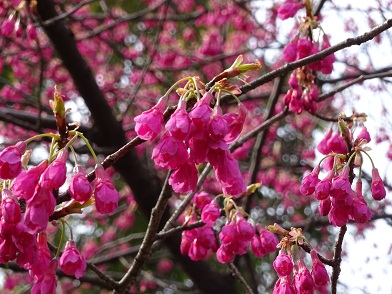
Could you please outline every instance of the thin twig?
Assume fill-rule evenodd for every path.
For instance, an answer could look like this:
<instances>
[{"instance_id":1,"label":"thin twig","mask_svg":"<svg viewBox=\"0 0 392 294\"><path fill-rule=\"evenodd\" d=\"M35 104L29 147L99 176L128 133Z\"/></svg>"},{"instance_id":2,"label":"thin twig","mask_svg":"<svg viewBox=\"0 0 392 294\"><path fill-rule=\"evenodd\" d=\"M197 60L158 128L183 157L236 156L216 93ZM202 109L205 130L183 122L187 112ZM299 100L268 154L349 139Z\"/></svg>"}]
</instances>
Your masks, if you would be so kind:
<instances>
[{"instance_id":1,"label":"thin twig","mask_svg":"<svg viewBox=\"0 0 392 294\"><path fill-rule=\"evenodd\" d=\"M148 258L151 256L152 252L151 248L153 244L157 237L157 233L160 221L164 212L168 202L171 196L171 190L168 182L171 172L168 172L160 195L154 208L152 209L149 223L147 227L146 233L142 243L140 249L135 257L131 266L119 283L118 287L116 287L114 293L125 293L125 289L131 284L134 284L142 269Z\"/></svg>"},{"instance_id":2,"label":"thin twig","mask_svg":"<svg viewBox=\"0 0 392 294\"><path fill-rule=\"evenodd\" d=\"M342 259L341 257L342 253L342 247L344 236L347 230L347 226L345 225L340 229L338 238L335 244L334 251L333 262L334 262L331 279L332 289L332 294L336 294L337 292L337 282L341 271L341 267L340 267Z\"/></svg>"},{"instance_id":3,"label":"thin twig","mask_svg":"<svg viewBox=\"0 0 392 294\"><path fill-rule=\"evenodd\" d=\"M235 263L231 262L227 264L227 265L230 270L232 274L243 286L244 287L247 294L251 294L255 293L253 291L244 278L241 274L238 269L234 264Z\"/></svg>"}]
</instances>

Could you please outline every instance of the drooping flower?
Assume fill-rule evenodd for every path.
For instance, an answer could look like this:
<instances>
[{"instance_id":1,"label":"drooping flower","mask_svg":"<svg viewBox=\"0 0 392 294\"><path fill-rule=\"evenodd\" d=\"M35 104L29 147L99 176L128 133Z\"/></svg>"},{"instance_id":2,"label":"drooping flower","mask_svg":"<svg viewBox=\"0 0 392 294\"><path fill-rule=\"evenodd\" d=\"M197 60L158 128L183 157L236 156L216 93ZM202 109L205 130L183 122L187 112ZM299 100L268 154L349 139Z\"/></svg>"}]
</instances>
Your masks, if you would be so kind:
<instances>
[{"instance_id":1,"label":"drooping flower","mask_svg":"<svg viewBox=\"0 0 392 294\"><path fill-rule=\"evenodd\" d=\"M357 140L363 139L367 141L369 143L371 140L370 135L366 127L364 125L361 130L361 131L357 137Z\"/></svg>"},{"instance_id":2,"label":"drooping flower","mask_svg":"<svg viewBox=\"0 0 392 294\"><path fill-rule=\"evenodd\" d=\"M178 107L175 112L171 115L171 117L168 121L165 126L166 130L170 133L170 135L179 140L184 140L188 135L191 129L191 121L188 114L186 110L186 101L182 99L179 102Z\"/></svg>"},{"instance_id":3,"label":"drooping flower","mask_svg":"<svg viewBox=\"0 0 392 294\"><path fill-rule=\"evenodd\" d=\"M379 201L385 198L386 195L386 191L382 180L379 174L379 172L377 168L373 168L372 171L372 179L371 188L372 196L375 200Z\"/></svg>"},{"instance_id":4,"label":"drooping flower","mask_svg":"<svg viewBox=\"0 0 392 294\"><path fill-rule=\"evenodd\" d=\"M350 196L347 195L351 195L352 191L350 182L348 176L349 176L350 168L348 165L345 165L340 175L334 179L332 184L331 186L330 193L331 197L332 197L338 200L343 200Z\"/></svg>"},{"instance_id":5,"label":"drooping flower","mask_svg":"<svg viewBox=\"0 0 392 294\"><path fill-rule=\"evenodd\" d=\"M284 20L293 17L302 6L303 8L303 4L298 2L294 2L288 1L284 3L278 8L278 15L276 16L282 20Z\"/></svg>"},{"instance_id":6,"label":"drooping flower","mask_svg":"<svg viewBox=\"0 0 392 294\"><path fill-rule=\"evenodd\" d=\"M115 188L111 180L105 173L103 166L98 163L95 168L95 172L96 176L94 193L95 201L96 208L99 213L104 214L112 215L116 210L118 206L119 194Z\"/></svg>"},{"instance_id":7,"label":"drooping flower","mask_svg":"<svg viewBox=\"0 0 392 294\"><path fill-rule=\"evenodd\" d=\"M75 173L71 180L69 187L69 192L72 197L77 201L83 203L87 201L91 196L93 191L90 183L86 177L86 173L85 171L81 166L77 165L74 169L74 173Z\"/></svg>"},{"instance_id":8,"label":"drooping flower","mask_svg":"<svg viewBox=\"0 0 392 294\"><path fill-rule=\"evenodd\" d=\"M74 242L73 240L69 240L66 244L63 252L61 257L59 261L59 265L61 269L65 274L69 275L73 275L78 279L83 276L84 273L86 269L86 263L85 259L80 253L76 247Z\"/></svg>"},{"instance_id":9,"label":"drooping flower","mask_svg":"<svg viewBox=\"0 0 392 294\"><path fill-rule=\"evenodd\" d=\"M247 114L247 110L243 104L239 103L238 105L239 111L238 113L227 113L223 115L223 117L226 121L228 127L228 131L223 140L228 144L229 144L237 140L241 133Z\"/></svg>"},{"instance_id":10,"label":"drooping flower","mask_svg":"<svg viewBox=\"0 0 392 294\"><path fill-rule=\"evenodd\" d=\"M16 145L10 146L4 149L0 154L0 179L12 179L18 176L22 172L22 167L21 158L26 149L26 143L23 141L19 141Z\"/></svg>"},{"instance_id":11,"label":"drooping flower","mask_svg":"<svg viewBox=\"0 0 392 294\"><path fill-rule=\"evenodd\" d=\"M23 171L16 177L11 186L11 189L13 193L17 198L26 200L27 202L33 195L36 187L39 181L40 177L48 165L48 161L46 160L38 165L27 170L28 171Z\"/></svg>"},{"instance_id":12,"label":"drooping flower","mask_svg":"<svg viewBox=\"0 0 392 294\"><path fill-rule=\"evenodd\" d=\"M317 253L313 250L312 249L310 253L312 260L312 271L311 273L313 277L316 286L323 286L329 283L330 279L327 271L324 265L319 259Z\"/></svg>"},{"instance_id":13,"label":"drooping flower","mask_svg":"<svg viewBox=\"0 0 392 294\"><path fill-rule=\"evenodd\" d=\"M303 260L304 259L299 259L298 262L298 270L296 270L294 276L295 281L295 285L298 294L307 294L314 293L314 282L312 277Z\"/></svg>"},{"instance_id":14,"label":"drooping flower","mask_svg":"<svg viewBox=\"0 0 392 294\"><path fill-rule=\"evenodd\" d=\"M283 252L284 251L280 251L279 255L278 255L273 263L274 268L277 273L279 277L282 277L290 275L292 273L294 265L293 264L291 257Z\"/></svg>"},{"instance_id":15,"label":"drooping flower","mask_svg":"<svg viewBox=\"0 0 392 294\"><path fill-rule=\"evenodd\" d=\"M184 163L174 170L169 179L169 183L172 187L174 192L184 194L192 192L195 188L197 183L198 176L198 172L196 167L194 163L188 160Z\"/></svg>"},{"instance_id":16,"label":"drooping flower","mask_svg":"<svg viewBox=\"0 0 392 294\"><path fill-rule=\"evenodd\" d=\"M329 197L332 183L332 178L333 178L335 173L334 170L330 170L325 178L320 181L315 187L315 198L319 200L324 200Z\"/></svg>"},{"instance_id":17,"label":"drooping flower","mask_svg":"<svg viewBox=\"0 0 392 294\"><path fill-rule=\"evenodd\" d=\"M161 97L156 105L150 109L135 117L134 120L136 124L135 126L135 130L139 137L144 140L154 140L161 131L163 122L163 113L165 109L168 97L166 96Z\"/></svg>"},{"instance_id":18,"label":"drooping flower","mask_svg":"<svg viewBox=\"0 0 392 294\"><path fill-rule=\"evenodd\" d=\"M157 166L167 169L174 169L179 168L181 164L182 164L188 159L189 155L187 151L187 148L184 142L177 139L166 133L157 144L152 153L152 158Z\"/></svg>"},{"instance_id":19,"label":"drooping flower","mask_svg":"<svg viewBox=\"0 0 392 294\"><path fill-rule=\"evenodd\" d=\"M301 183L300 192L304 195L308 195L308 196L314 193L316 185L320 182L319 178L318 177L320 171L320 167L318 164L313 170L311 173L304 177Z\"/></svg>"},{"instance_id":20,"label":"drooping flower","mask_svg":"<svg viewBox=\"0 0 392 294\"><path fill-rule=\"evenodd\" d=\"M67 168L66 166L66 162L68 158L68 152L65 150L61 150L56 158L48 167L42 174L39 182L41 186L45 186L48 189L58 189L65 183L66 177Z\"/></svg>"},{"instance_id":21,"label":"drooping flower","mask_svg":"<svg viewBox=\"0 0 392 294\"><path fill-rule=\"evenodd\" d=\"M204 207L202 211L201 218L201 220L205 223L210 226L214 225L215 221L219 218L220 214L220 210L218 206L215 201L214 201L204 206Z\"/></svg>"},{"instance_id":22,"label":"drooping flower","mask_svg":"<svg viewBox=\"0 0 392 294\"><path fill-rule=\"evenodd\" d=\"M207 92L206 92L200 100L196 103L192 109L189 114L189 116L191 119L193 124L198 127L203 127L207 125L210 119L211 113L212 113L212 109L210 106L211 101L213 97L211 93Z\"/></svg>"},{"instance_id":23,"label":"drooping flower","mask_svg":"<svg viewBox=\"0 0 392 294\"><path fill-rule=\"evenodd\" d=\"M21 219L21 209L19 204L15 197L13 196L11 191L7 189L4 188L1 193L2 194L1 205L1 221L7 224L17 224Z\"/></svg>"},{"instance_id":24,"label":"drooping flower","mask_svg":"<svg viewBox=\"0 0 392 294\"><path fill-rule=\"evenodd\" d=\"M328 142L329 140L332 136L332 129L330 128L324 136L323 138L318 145L317 148L319 152L325 155L329 154L332 150L331 151L328 145Z\"/></svg>"},{"instance_id":25,"label":"drooping flower","mask_svg":"<svg viewBox=\"0 0 392 294\"><path fill-rule=\"evenodd\" d=\"M56 290L57 284L56 275L57 263L58 265L57 259L52 259L48 267L44 273L38 280L34 285L31 290L31 294L43 294L41 293L50 294L56 294Z\"/></svg>"},{"instance_id":26,"label":"drooping flower","mask_svg":"<svg viewBox=\"0 0 392 294\"><path fill-rule=\"evenodd\" d=\"M208 125L208 130L211 137L213 139L218 141L223 139L227 134L228 132L228 127L227 122L223 117L221 108L217 105L214 109L209 122Z\"/></svg>"}]
</instances>

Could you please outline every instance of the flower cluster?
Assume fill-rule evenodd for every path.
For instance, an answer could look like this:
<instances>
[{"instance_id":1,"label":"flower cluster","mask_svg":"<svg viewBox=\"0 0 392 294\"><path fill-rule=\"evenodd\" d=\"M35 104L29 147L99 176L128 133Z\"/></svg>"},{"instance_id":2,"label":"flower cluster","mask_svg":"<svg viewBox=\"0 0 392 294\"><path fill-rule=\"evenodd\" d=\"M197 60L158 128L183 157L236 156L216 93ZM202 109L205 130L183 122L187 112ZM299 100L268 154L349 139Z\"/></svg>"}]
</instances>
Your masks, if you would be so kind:
<instances>
[{"instance_id":1,"label":"flower cluster","mask_svg":"<svg viewBox=\"0 0 392 294\"><path fill-rule=\"evenodd\" d=\"M272 233L265 229L260 225L256 225L256 228L248 221L244 218L243 214L240 210L236 209L229 210L233 203L232 199L226 198L224 202L226 212L228 212L226 224L221 227L219 235L219 246L213 232L213 227L216 221L221 215L221 211L215 199L211 199L209 195L204 192L200 192L195 195L195 206L201 213L201 219L205 224L202 228L198 228L183 232L182 236L181 249L182 254L186 254L193 260L199 260L209 258L215 251L217 260L222 263L228 263L233 261L235 255L242 255L247 253L249 246L256 257L260 258L267 254L274 252L279 241L277 237Z\"/></svg>"},{"instance_id":2,"label":"flower cluster","mask_svg":"<svg viewBox=\"0 0 392 294\"><path fill-rule=\"evenodd\" d=\"M166 123L164 132L152 153L152 157L157 167L173 170L168 182L175 192L184 194L193 191L196 187L198 175L197 165L209 162L214 169L216 177L221 184L224 195L240 196L247 189L237 161L233 157L228 149L230 143L234 142L241 133L247 112L245 107L239 102L238 113L223 113L219 103L219 93L217 103L211 108L214 98L212 92L217 89L221 90L218 85L208 92L204 91L203 96L199 99L199 93L194 89L205 86L199 82L198 85L194 84L192 89L188 90L180 98L177 108ZM144 140L154 140L161 131L164 119L163 114L169 97L165 94L154 107L135 117L135 130L140 138ZM192 108L188 110L186 97L196 97L197 101ZM242 75L241 69L244 65L239 65L235 75Z\"/></svg>"},{"instance_id":3,"label":"flower cluster","mask_svg":"<svg viewBox=\"0 0 392 294\"><path fill-rule=\"evenodd\" d=\"M326 289L330 280L326 269L324 265L320 260L317 253L313 250L310 251L312 262L311 271L307 268L302 256L303 252L300 246L307 242L309 247L310 245L307 240L302 234L302 229L291 228L290 232L276 224L273 226L269 226L268 229L284 236L281 240L277 247L281 248L280 252L273 263L273 266L278 275L278 279L275 285L273 292L275 294L281 293L306 294L312 293L316 290L321 293L327 293ZM294 250L296 253L296 257L294 257Z\"/></svg>"},{"instance_id":4,"label":"flower cluster","mask_svg":"<svg viewBox=\"0 0 392 294\"><path fill-rule=\"evenodd\" d=\"M343 125L343 131L344 137L338 132L333 134L332 129L328 131L318 146L318 150L325 155L323 167L327 174L322 180L319 179L320 165L317 165L312 172L303 178L301 185L300 192L305 195L311 195L314 193L316 199L320 200L319 209L321 215L328 216L330 222L335 226L341 227L347 223L350 218L359 223L366 223L371 219L372 213L367 204L362 194L362 190L361 169L354 190L351 188L350 175L352 168L360 168L362 164L362 153L367 155L368 147L363 147L363 145L370 141L370 136L364 125L354 142L349 141L352 146L353 153L347 155L348 149L345 138L349 139L353 136L344 122L340 120L340 125ZM382 200L387 195L381 178L377 169L373 163L371 190L373 198L378 201ZM353 164L350 163L353 159Z\"/></svg>"},{"instance_id":5,"label":"flower cluster","mask_svg":"<svg viewBox=\"0 0 392 294\"><path fill-rule=\"evenodd\" d=\"M5 4L0 4L0 19L2 19L0 30L0 34L1 36L13 38L14 37L20 38L24 37L30 40L37 40L37 31L35 27L31 21L26 9L23 9L26 3L25 1L12 1L11 5L8 7L1 7Z\"/></svg>"},{"instance_id":6,"label":"flower cluster","mask_svg":"<svg viewBox=\"0 0 392 294\"><path fill-rule=\"evenodd\" d=\"M311 252L312 266L310 272L302 258L298 259L295 266L293 262L293 256L287 253L282 249L275 260L273 266L279 277L275 285L273 292L275 294L281 293L306 294L312 293L316 290L322 293L327 293L326 288L330 280L328 273L323 263L319 259L317 254L313 249Z\"/></svg>"},{"instance_id":7,"label":"flower cluster","mask_svg":"<svg viewBox=\"0 0 392 294\"><path fill-rule=\"evenodd\" d=\"M314 62L308 65L296 69L292 73L289 79L289 84L290 88L284 98L285 105L288 105L290 110L299 114L305 109L311 113L315 113L317 107L316 102L318 98L318 89L315 82L317 72L324 74L330 74L333 69L333 63L336 61L333 53L320 61ZM313 36L313 30L319 28L319 24L313 15L307 15L300 27L298 34L287 44L283 50L283 59L287 62L292 62L307 57L327 48L330 47L328 36L324 34L320 41L315 40ZM278 9L278 17L283 20L294 16L298 10L312 4L308 1L304 6L304 1L288 0ZM306 13L312 13L312 7L306 7Z\"/></svg>"},{"instance_id":8,"label":"flower cluster","mask_svg":"<svg viewBox=\"0 0 392 294\"><path fill-rule=\"evenodd\" d=\"M77 131L69 131L67 135L74 136L69 140L61 135L49 133L37 135L25 141L21 141L4 149L0 154L1 205L0 216L0 264L15 260L19 266L29 271L30 277L36 281L31 293L54 293L56 286L56 274L57 264L67 275L75 275L78 279L83 275L86 269L86 262L80 254L72 240L67 243L61 258L57 261L60 251L53 259L48 246L46 233L48 224L55 212L58 216L55 220L72 213L81 213L81 208L91 205L95 201L97 211L103 214L112 214L116 211L118 203L118 193L101 165L97 164L95 171L96 177L93 188L87 179L85 170L77 164L75 172L70 181L69 192L73 199L55 211L58 191L66 183L67 173L68 150L78 137L88 144L87 138ZM52 138L48 159L35 166L28 167L31 150L27 150L27 143L44 137ZM59 93L56 91L55 102L51 103L58 125L64 122L65 109ZM60 149L62 142L66 145ZM66 143L61 140L65 138Z\"/></svg>"}]
</instances>

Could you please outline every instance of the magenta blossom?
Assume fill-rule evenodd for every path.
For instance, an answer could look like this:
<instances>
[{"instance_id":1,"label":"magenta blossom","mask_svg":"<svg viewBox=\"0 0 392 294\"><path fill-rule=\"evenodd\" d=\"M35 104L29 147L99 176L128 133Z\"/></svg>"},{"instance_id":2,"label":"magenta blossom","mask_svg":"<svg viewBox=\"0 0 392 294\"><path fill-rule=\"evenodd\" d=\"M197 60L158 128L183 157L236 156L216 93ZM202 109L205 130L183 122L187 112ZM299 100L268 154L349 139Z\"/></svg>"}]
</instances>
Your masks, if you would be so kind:
<instances>
[{"instance_id":1,"label":"magenta blossom","mask_svg":"<svg viewBox=\"0 0 392 294\"><path fill-rule=\"evenodd\" d=\"M319 200L324 200L329 197L332 183L332 178L333 178L335 173L334 170L330 170L325 178L320 181L320 182L316 184L315 189L315 198Z\"/></svg>"},{"instance_id":2,"label":"magenta blossom","mask_svg":"<svg viewBox=\"0 0 392 294\"><path fill-rule=\"evenodd\" d=\"M69 192L72 197L77 201L83 203L88 200L91 197L92 193L92 188L90 183L86 177L86 173L85 171L81 166L77 165L74 169L75 175L72 177L71 182L69 188Z\"/></svg>"},{"instance_id":3,"label":"magenta blossom","mask_svg":"<svg viewBox=\"0 0 392 294\"><path fill-rule=\"evenodd\" d=\"M316 286L323 286L329 283L330 279L326 269L324 265L319 259L317 253L313 250L312 249L310 253L312 260L312 275Z\"/></svg>"},{"instance_id":4,"label":"magenta blossom","mask_svg":"<svg viewBox=\"0 0 392 294\"><path fill-rule=\"evenodd\" d=\"M51 163L41 176L40 181L39 180L40 185L44 186L48 189L58 189L65 183L66 177L67 168L66 166L66 162L68 158L68 152L65 150L61 150L58 155L56 159Z\"/></svg>"},{"instance_id":5,"label":"magenta blossom","mask_svg":"<svg viewBox=\"0 0 392 294\"><path fill-rule=\"evenodd\" d=\"M371 188L372 196L375 200L379 201L385 198L386 196L386 191L382 180L380 176L377 168L373 168L372 171L372 179Z\"/></svg>"},{"instance_id":6,"label":"magenta blossom","mask_svg":"<svg viewBox=\"0 0 392 294\"><path fill-rule=\"evenodd\" d=\"M281 251L273 263L274 268L276 271L279 277L283 277L288 275L292 273L294 265L290 256L286 254Z\"/></svg>"},{"instance_id":7,"label":"magenta blossom","mask_svg":"<svg viewBox=\"0 0 392 294\"><path fill-rule=\"evenodd\" d=\"M206 92L200 100L196 103L192 109L189 114L189 116L191 119L193 124L199 127L201 127L206 126L210 119L210 118L212 111L210 105L212 98L213 98L211 93L207 92Z\"/></svg>"},{"instance_id":8,"label":"magenta blossom","mask_svg":"<svg viewBox=\"0 0 392 294\"><path fill-rule=\"evenodd\" d=\"M348 177L349 175L350 169L348 165L345 165L340 175L334 179L331 187L330 192L331 197L332 197L338 200L343 200L350 196L352 192L351 185Z\"/></svg>"},{"instance_id":9,"label":"magenta blossom","mask_svg":"<svg viewBox=\"0 0 392 294\"><path fill-rule=\"evenodd\" d=\"M278 18L281 18L279 19L284 20L292 17L296 14L299 9L303 7L303 4L301 3L296 3L289 0L282 4L278 9Z\"/></svg>"},{"instance_id":10,"label":"magenta blossom","mask_svg":"<svg viewBox=\"0 0 392 294\"><path fill-rule=\"evenodd\" d=\"M26 143L23 141L19 141L16 145L5 148L0 154L0 179L12 179L16 177L21 173L22 167L21 158L26 149Z\"/></svg>"},{"instance_id":11,"label":"magenta blossom","mask_svg":"<svg viewBox=\"0 0 392 294\"><path fill-rule=\"evenodd\" d=\"M328 145L328 142L329 140L332 136L332 129L330 128L318 145L317 148L319 152L325 155L329 154L332 150L331 151Z\"/></svg>"},{"instance_id":12,"label":"magenta blossom","mask_svg":"<svg viewBox=\"0 0 392 294\"><path fill-rule=\"evenodd\" d=\"M135 130L139 137L144 140L154 140L161 131L163 122L163 113L165 109L168 97L166 96L161 97L156 105L150 109L135 117L134 120L136 124L135 126Z\"/></svg>"},{"instance_id":13,"label":"magenta blossom","mask_svg":"<svg viewBox=\"0 0 392 294\"><path fill-rule=\"evenodd\" d=\"M238 103L239 113L227 113L222 116L226 120L228 128L228 131L224 138L224 141L228 144L229 144L235 141L240 135L247 115L247 111L245 107L242 103Z\"/></svg>"},{"instance_id":14,"label":"magenta blossom","mask_svg":"<svg viewBox=\"0 0 392 294\"><path fill-rule=\"evenodd\" d=\"M357 140L363 139L367 141L369 143L371 140L370 135L366 127L364 125L361 130L361 131L357 137Z\"/></svg>"},{"instance_id":15,"label":"magenta blossom","mask_svg":"<svg viewBox=\"0 0 392 294\"><path fill-rule=\"evenodd\" d=\"M112 215L116 210L118 206L119 194L115 187L110 179L105 173L103 166L98 163L95 168L96 179L94 192L96 209L99 213L104 214Z\"/></svg>"},{"instance_id":16,"label":"magenta blossom","mask_svg":"<svg viewBox=\"0 0 392 294\"><path fill-rule=\"evenodd\" d=\"M308 196L314 193L316 185L320 182L319 178L318 177L320 171L320 167L318 164L313 170L311 173L304 177L301 183L300 192L304 195L308 195Z\"/></svg>"},{"instance_id":17,"label":"magenta blossom","mask_svg":"<svg viewBox=\"0 0 392 294\"><path fill-rule=\"evenodd\" d=\"M192 192L195 188L197 183L198 176L198 172L196 167L194 163L188 160L184 163L174 170L169 179L169 183L172 187L174 192L184 194Z\"/></svg>"},{"instance_id":18,"label":"magenta blossom","mask_svg":"<svg viewBox=\"0 0 392 294\"><path fill-rule=\"evenodd\" d=\"M178 107L175 112L171 115L171 117L168 121L165 126L166 130L170 133L170 135L179 140L184 140L188 135L190 131L191 121L188 114L186 110L186 101L181 99L179 102Z\"/></svg>"},{"instance_id":19,"label":"magenta blossom","mask_svg":"<svg viewBox=\"0 0 392 294\"><path fill-rule=\"evenodd\" d=\"M56 289L57 285L56 274L57 265L58 265L57 259L52 259L47 269L34 285L31 290L31 294L40 294L44 293L49 294L56 294Z\"/></svg>"},{"instance_id":20,"label":"magenta blossom","mask_svg":"<svg viewBox=\"0 0 392 294\"><path fill-rule=\"evenodd\" d=\"M166 133L157 144L152 153L152 158L157 166L167 169L175 169L180 167L180 165L184 163L189 157L185 143L173 137Z\"/></svg>"},{"instance_id":21,"label":"magenta blossom","mask_svg":"<svg viewBox=\"0 0 392 294\"><path fill-rule=\"evenodd\" d=\"M46 160L38 165L27 170L28 171L23 171L16 177L11 186L11 190L16 197L20 199L29 200L33 195L36 187L39 181L40 177L48 165L48 161Z\"/></svg>"},{"instance_id":22,"label":"magenta blossom","mask_svg":"<svg viewBox=\"0 0 392 294\"><path fill-rule=\"evenodd\" d=\"M59 261L59 265L61 269L65 274L69 275L73 275L78 279L83 276L84 273L86 269L86 263L85 259L80 253L76 247L74 242L73 240L69 240L66 244L63 252L61 257Z\"/></svg>"}]
</instances>

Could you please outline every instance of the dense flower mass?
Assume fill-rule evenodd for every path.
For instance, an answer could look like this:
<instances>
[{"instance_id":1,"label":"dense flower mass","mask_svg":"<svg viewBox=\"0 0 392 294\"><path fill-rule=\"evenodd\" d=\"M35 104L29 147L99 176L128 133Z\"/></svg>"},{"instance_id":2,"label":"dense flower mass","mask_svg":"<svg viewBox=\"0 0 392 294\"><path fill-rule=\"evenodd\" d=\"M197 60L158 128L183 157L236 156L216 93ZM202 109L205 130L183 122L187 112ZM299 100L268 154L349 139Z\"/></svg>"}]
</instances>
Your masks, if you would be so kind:
<instances>
[{"instance_id":1,"label":"dense flower mass","mask_svg":"<svg viewBox=\"0 0 392 294\"><path fill-rule=\"evenodd\" d=\"M374 56L389 60L391 30L390 1L363 1L360 8L345 1L268 0L264 1L176 0L108 1L54 0L2 0L0 4L0 195L0 260L6 276L0 292L13 293L30 289L31 293L84 293L108 291L133 293L198 292L214 293L247 292L300 294L349 292L336 277L347 246L343 242L346 223L355 228L358 236L367 236L366 230L377 225L371 220L388 217L388 176L371 157L379 142L388 146L386 160L392 160L392 148L388 104L380 100L389 88L390 66L381 66ZM365 116L362 100L371 89L373 94ZM316 149L313 139L326 130ZM377 43L387 50L377 55ZM325 265L332 266L331 287L329 274ZM372 163L371 174L363 162ZM354 112L349 116L342 114L342 109ZM352 52L351 44L363 46ZM342 227L339 234L329 226ZM317 149L323 155L315 162ZM382 118L379 124L366 121ZM48 116L52 107L54 118ZM274 287L272 277L278 278Z\"/></svg>"}]
</instances>

